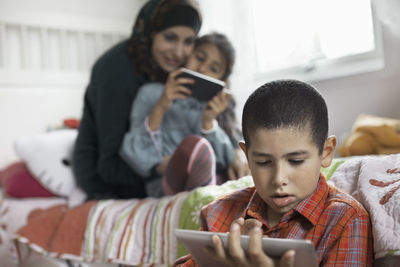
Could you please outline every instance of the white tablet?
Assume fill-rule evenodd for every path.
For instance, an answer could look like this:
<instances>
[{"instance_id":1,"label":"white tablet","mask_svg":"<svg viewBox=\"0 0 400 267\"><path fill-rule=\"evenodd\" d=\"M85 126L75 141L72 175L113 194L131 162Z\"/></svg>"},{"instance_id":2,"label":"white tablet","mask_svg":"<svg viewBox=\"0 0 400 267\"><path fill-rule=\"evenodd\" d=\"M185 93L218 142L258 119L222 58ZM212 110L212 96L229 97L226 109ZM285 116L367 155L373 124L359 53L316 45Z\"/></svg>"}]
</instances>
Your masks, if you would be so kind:
<instances>
[{"instance_id":1,"label":"white tablet","mask_svg":"<svg viewBox=\"0 0 400 267\"><path fill-rule=\"evenodd\" d=\"M295 262L295 267L305 267L303 266L312 267L317 266L316 256L314 247L311 241L307 240L288 239L263 237L262 242L263 249L266 254L272 257L279 257L284 254L287 250L292 249L296 251ZM175 234L178 240L187 250L200 266L219 266L221 265L212 260L205 250L205 246L213 246L211 237L215 234L221 237L222 242L226 248L228 233L220 233L201 231L179 229L175 229ZM247 249L249 240L249 236L245 235L241 235L241 242L243 249Z\"/></svg>"}]
</instances>

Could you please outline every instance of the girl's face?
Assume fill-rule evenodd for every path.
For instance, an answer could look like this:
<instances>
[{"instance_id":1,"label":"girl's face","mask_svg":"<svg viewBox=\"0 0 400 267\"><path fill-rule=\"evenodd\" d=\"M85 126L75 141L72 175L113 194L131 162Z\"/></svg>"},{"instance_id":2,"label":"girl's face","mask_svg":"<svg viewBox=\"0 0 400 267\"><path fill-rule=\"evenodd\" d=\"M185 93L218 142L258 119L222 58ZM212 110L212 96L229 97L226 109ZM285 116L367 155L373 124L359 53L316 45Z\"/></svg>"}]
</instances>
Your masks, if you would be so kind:
<instances>
[{"instance_id":1,"label":"girl's face","mask_svg":"<svg viewBox=\"0 0 400 267\"><path fill-rule=\"evenodd\" d=\"M169 73L170 72L175 70L184 64L187 60L193 49L196 35L193 29L189 27L183 26L173 26L155 34L152 44L152 55L157 64L165 71Z\"/></svg>"},{"instance_id":2,"label":"girl's face","mask_svg":"<svg viewBox=\"0 0 400 267\"><path fill-rule=\"evenodd\" d=\"M186 65L187 68L201 73L212 77L218 79L222 79L225 73L226 69L226 61L224 56L220 52L216 45L212 43L205 43L196 47L196 48L189 58Z\"/></svg>"}]
</instances>

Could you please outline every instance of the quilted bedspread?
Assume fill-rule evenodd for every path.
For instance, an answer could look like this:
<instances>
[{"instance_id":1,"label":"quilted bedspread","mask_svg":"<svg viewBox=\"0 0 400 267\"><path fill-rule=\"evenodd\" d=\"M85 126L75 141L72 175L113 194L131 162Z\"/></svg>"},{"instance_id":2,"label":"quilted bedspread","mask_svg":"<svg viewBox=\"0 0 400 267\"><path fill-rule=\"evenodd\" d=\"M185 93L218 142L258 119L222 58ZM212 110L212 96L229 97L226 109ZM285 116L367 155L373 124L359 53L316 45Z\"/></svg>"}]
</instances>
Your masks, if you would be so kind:
<instances>
[{"instance_id":1,"label":"quilted bedspread","mask_svg":"<svg viewBox=\"0 0 400 267\"><path fill-rule=\"evenodd\" d=\"M387 256L400 256L400 211L399 207L400 199L400 154L395 154L391 155L354 157L349 159L338 168L332 176L330 182L355 197L366 208L370 215L374 241L374 247L375 259L381 258Z\"/></svg>"}]
</instances>

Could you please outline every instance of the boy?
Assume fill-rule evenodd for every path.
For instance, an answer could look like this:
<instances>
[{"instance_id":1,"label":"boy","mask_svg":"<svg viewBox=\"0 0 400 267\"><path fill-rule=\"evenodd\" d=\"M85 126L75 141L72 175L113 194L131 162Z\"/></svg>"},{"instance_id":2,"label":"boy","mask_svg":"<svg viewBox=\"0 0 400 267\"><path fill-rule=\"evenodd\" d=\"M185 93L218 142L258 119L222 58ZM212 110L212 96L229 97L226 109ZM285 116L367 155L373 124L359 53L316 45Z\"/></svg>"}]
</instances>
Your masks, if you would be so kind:
<instances>
[{"instance_id":1,"label":"boy","mask_svg":"<svg viewBox=\"0 0 400 267\"><path fill-rule=\"evenodd\" d=\"M201 213L201 230L215 232L229 232L228 249L224 250L221 241L217 236L213 236L214 249L209 250L211 255L226 266L293 266L295 253L291 250L285 253L278 262L264 254L261 248L262 235L273 237L311 240L315 247L319 266L371 266L373 253L371 227L368 213L355 199L327 183L320 171L320 167L328 167L333 159L336 143L336 137L328 135L328 115L326 103L317 90L308 84L294 80L279 80L261 85L248 99L243 109L242 126L244 141L239 144L246 155L255 186L243 189L222 197L204 207ZM246 254L240 245L239 236L242 227L242 234L250 234L249 254ZM178 260L176 264L183 266L197 266L196 262L188 255Z\"/></svg>"}]
</instances>

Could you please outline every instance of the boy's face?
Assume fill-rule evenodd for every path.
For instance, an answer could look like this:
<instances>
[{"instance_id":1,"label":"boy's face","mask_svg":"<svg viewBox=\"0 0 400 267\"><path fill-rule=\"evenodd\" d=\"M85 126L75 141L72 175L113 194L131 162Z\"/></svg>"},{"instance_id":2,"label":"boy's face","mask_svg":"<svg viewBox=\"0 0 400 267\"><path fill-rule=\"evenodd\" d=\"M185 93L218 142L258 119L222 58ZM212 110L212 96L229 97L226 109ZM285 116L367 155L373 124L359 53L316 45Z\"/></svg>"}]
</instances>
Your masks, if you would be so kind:
<instances>
[{"instance_id":1,"label":"boy's face","mask_svg":"<svg viewBox=\"0 0 400 267\"><path fill-rule=\"evenodd\" d=\"M274 130L270 130L261 128L248 137L251 141L250 147L246 147L244 143L239 144L246 154L257 192L264 201L268 204L269 208L267 216L268 220L277 223L283 215L295 207L301 201L310 195L315 189L318 183L320 172L320 168L329 166L334 155L336 140L335 136L329 137L326 141L322 155L320 155L317 145L312 141L310 128L302 130L291 128L283 128Z\"/></svg>"}]
</instances>

